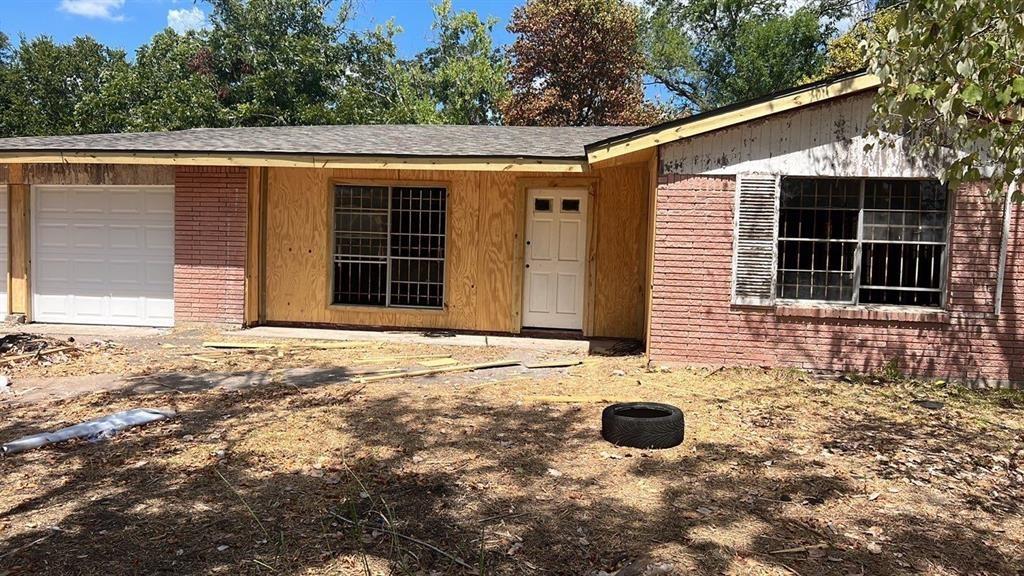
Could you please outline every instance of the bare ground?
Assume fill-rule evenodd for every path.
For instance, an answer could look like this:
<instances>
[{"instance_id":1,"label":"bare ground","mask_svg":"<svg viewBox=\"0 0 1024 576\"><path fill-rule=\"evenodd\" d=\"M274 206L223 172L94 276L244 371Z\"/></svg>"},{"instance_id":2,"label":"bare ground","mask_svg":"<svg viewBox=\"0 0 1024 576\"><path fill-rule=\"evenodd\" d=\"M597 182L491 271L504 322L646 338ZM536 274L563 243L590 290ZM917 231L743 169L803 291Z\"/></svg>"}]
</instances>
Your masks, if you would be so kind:
<instances>
[{"instance_id":1,"label":"bare ground","mask_svg":"<svg viewBox=\"0 0 1024 576\"><path fill-rule=\"evenodd\" d=\"M0 460L0 574L601 574L645 558L677 574L1024 574L1024 475L1024 397L1015 392L972 392L945 384L823 379L792 371L647 371L640 356L590 357L581 366L557 370L512 369L356 384L348 376L369 367L414 366L415 359L373 360L382 357L449 353L465 363L538 353L491 348L377 345L352 349L210 354L214 362L195 361L202 333L102 347L58 364L14 367L14 379L101 372L153 377L172 370L189 373L269 370L271 382L248 389L148 393L135 386L62 400L1 405L0 442L135 406L173 407L179 415L171 421L125 432L105 443L67 443ZM676 450L644 451L610 446L599 437L600 410L609 402L640 399L673 403L686 412L686 441ZM297 366L320 368L298 384L277 370ZM922 398L943 403L934 411L913 402Z\"/></svg>"}]
</instances>

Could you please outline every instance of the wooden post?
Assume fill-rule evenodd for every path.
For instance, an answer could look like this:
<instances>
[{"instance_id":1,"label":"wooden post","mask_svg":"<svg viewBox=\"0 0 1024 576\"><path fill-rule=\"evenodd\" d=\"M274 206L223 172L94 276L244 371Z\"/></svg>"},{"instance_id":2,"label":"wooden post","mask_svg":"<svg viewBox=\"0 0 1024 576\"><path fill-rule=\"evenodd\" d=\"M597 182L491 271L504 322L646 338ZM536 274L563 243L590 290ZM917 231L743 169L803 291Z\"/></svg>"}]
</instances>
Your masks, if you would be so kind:
<instances>
[{"instance_id":1,"label":"wooden post","mask_svg":"<svg viewBox=\"0 0 1024 576\"><path fill-rule=\"evenodd\" d=\"M24 315L26 320L31 320L31 289L30 285L31 265L31 242L30 185L26 183L23 164L11 164L9 168L8 196L9 200L9 237L8 241L9 251L9 272L8 277L9 315Z\"/></svg>"},{"instance_id":2,"label":"wooden post","mask_svg":"<svg viewBox=\"0 0 1024 576\"><path fill-rule=\"evenodd\" d=\"M248 183L247 231L246 240L247 251L245 281L244 326L258 325L264 321L263 294L264 223L265 211L264 212L268 171L267 167L253 167L249 168Z\"/></svg>"}]
</instances>

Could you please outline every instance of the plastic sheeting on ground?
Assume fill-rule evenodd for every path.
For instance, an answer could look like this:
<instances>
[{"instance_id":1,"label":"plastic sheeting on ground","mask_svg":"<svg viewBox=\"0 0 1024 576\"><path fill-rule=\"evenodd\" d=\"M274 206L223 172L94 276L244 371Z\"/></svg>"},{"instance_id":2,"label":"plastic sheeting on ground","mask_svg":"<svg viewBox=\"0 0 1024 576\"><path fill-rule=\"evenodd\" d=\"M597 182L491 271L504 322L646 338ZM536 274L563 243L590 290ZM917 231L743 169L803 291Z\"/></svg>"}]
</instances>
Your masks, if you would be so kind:
<instances>
[{"instance_id":1,"label":"plastic sheeting on ground","mask_svg":"<svg viewBox=\"0 0 1024 576\"><path fill-rule=\"evenodd\" d=\"M0 446L0 452L5 456L45 446L54 443L80 438L92 441L99 441L111 437L121 430L173 417L176 413L171 410L164 410L141 408L116 413L94 420L67 427L53 432L44 433L23 437Z\"/></svg>"}]
</instances>

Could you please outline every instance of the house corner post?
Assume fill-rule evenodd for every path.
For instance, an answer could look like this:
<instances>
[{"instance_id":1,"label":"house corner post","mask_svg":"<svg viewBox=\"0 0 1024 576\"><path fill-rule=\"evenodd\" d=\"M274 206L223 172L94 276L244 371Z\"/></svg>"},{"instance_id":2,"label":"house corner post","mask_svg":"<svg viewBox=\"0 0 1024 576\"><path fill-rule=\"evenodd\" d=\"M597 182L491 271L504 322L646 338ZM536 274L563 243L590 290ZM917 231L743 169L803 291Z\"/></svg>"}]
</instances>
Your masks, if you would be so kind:
<instances>
[{"instance_id":1,"label":"house corner post","mask_svg":"<svg viewBox=\"0 0 1024 576\"><path fill-rule=\"evenodd\" d=\"M12 164L9 168L8 199L8 210L9 218L8 229L9 237L8 308L10 317L31 321L31 241L30 186L27 182L24 166L20 164Z\"/></svg>"}]
</instances>

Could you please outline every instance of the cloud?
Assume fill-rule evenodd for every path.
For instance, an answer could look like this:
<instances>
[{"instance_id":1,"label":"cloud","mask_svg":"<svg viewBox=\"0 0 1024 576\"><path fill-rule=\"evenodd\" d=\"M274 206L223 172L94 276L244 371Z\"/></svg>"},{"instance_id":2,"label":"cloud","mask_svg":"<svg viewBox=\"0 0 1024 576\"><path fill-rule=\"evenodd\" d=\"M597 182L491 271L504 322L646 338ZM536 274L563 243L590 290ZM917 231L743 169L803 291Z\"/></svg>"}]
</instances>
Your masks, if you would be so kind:
<instances>
[{"instance_id":1,"label":"cloud","mask_svg":"<svg viewBox=\"0 0 1024 576\"><path fill-rule=\"evenodd\" d=\"M167 26L179 33L184 33L190 30L199 30L207 27L208 23L206 18L206 14L198 7L193 7L190 9L169 10L167 16Z\"/></svg>"},{"instance_id":2,"label":"cloud","mask_svg":"<svg viewBox=\"0 0 1024 576\"><path fill-rule=\"evenodd\" d=\"M124 15L119 12L124 6L125 0L61 0L59 10L75 15L91 18L105 19L115 21L120 21L124 20Z\"/></svg>"}]
</instances>

